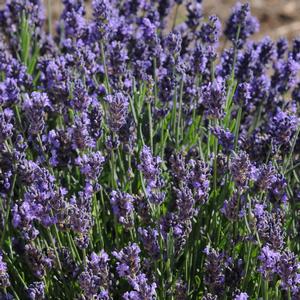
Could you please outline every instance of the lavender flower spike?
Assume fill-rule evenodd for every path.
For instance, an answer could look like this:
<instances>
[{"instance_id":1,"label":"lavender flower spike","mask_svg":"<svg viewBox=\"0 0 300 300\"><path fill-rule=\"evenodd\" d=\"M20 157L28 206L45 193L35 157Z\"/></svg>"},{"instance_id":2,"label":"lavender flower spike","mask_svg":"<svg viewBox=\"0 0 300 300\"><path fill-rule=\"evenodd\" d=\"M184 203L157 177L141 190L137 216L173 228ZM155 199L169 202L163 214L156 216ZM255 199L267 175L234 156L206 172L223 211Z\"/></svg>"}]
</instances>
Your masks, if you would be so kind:
<instances>
[{"instance_id":1,"label":"lavender flower spike","mask_svg":"<svg viewBox=\"0 0 300 300\"><path fill-rule=\"evenodd\" d=\"M129 245L118 252L114 251L113 250L112 254L117 260L117 271L120 277L123 277L130 281L134 279L137 275L139 272L141 266L140 265L140 259L139 255L141 251L138 245L134 243L129 243Z\"/></svg>"},{"instance_id":2,"label":"lavender flower spike","mask_svg":"<svg viewBox=\"0 0 300 300\"><path fill-rule=\"evenodd\" d=\"M126 124L126 120L128 112L129 101L127 96L120 92L115 93L117 94L107 96L106 99L109 104L109 117L108 121L110 128L113 132L118 132L121 128L122 126Z\"/></svg>"},{"instance_id":3,"label":"lavender flower spike","mask_svg":"<svg viewBox=\"0 0 300 300\"><path fill-rule=\"evenodd\" d=\"M212 82L208 83L208 84L203 86L201 92L201 100L205 110L205 115L209 118L221 119L224 115L224 108L226 100L225 85L225 83L223 79L219 77Z\"/></svg>"},{"instance_id":4,"label":"lavender flower spike","mask_svg":"<svg viewBox=\"0 0 300 300\"><path fill-rule=\"evenodd\" d=\"M9 277L7 270L7 265L3 260L3 256L1 252L0 253L0 287L2 288L6 288L10 286L10 282Z\"/></svg>"},{"instance_id":5,"label":"lavender flower spike","mask_svg":"<svg viewBox=\"0 0 300 300\"><path fill-rule=\"evenodd\" d=\"M127 193L118 191L112 191L110 195L110 202L112 206L113 212L119 222L127 228L131 227L133 224L133 214L134 208L133 204L135 200L134 197Z\"/></svg>"},{"instance_id":6,"label":"lavender flower spike","mask_svg":"<svg viewBox=\"0 0 300 300\"><path fill-rule=\"evenodd\" d=\"M243 292L241 292L241 293L235 296L234 300L247 300L249 297L247 293Z\"/></svg>"}]
</instances>

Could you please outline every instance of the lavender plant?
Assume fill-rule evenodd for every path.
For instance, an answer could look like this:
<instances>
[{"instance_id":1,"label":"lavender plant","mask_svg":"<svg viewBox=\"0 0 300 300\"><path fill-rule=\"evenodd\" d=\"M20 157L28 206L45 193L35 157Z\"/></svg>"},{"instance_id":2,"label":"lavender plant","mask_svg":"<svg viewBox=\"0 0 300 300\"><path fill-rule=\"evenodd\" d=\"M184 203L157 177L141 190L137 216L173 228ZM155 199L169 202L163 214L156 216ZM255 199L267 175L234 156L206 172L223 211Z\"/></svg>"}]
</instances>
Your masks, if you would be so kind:
<instances>
[{"instance_id":1,"label":"lavender plant","mask_svg":"<svg viewBox=\"0 0 300 300\"><path fill-rule=\"evenodd\" d=\"M299 233L300 147L299 127L300 99L300 41L296 38L290 46L285 37L273 42L268 36L260 40L249 39L259 28L256 18L251 15L250 5L237 3L223 28L217 16L204 16L201 0L172 1L132 0L119 1L93 0L91 17L87 17L83 0L63 0L63 11L55 25L39 0L7 0L0 14L0 288L0 299L113 299L136 300L233 299L300 300L300 237ZM185 5L186 13L184 20L169 20L173 9L176 13Z\"/></svg>"}]
</instances>

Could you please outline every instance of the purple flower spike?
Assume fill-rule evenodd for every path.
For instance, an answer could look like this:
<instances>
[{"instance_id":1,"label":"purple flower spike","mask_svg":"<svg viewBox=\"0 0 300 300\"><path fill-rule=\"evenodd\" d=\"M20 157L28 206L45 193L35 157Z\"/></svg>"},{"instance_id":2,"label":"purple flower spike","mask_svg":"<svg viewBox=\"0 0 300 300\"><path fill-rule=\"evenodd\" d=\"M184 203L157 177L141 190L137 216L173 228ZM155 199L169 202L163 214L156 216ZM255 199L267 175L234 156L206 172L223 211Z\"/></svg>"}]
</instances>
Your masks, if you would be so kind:
<instances>
[{"instance_id":1,"label":"purple flower spike","mask_svg":"<svg viewBox=\"0 0 300 300\"><path fill-rule=\"evenodd\" d=\"M247 293L243 292L241 292L241 293L235 296L234 300L248 300L249 297Z\"/></svg>"},{"instance_id":2,"label":"purple flower spike","mask_svg":"<svg viewBox=\"0 0 300 300\"><path fill-rule=\"evenodd\" d=\"M10 282L9 277L7 270L7 265L3 260L3 256L1 252L0 253L0 287L2 288L6 288L10 286Z\"/></svg>"},{"instance_id":3,"label":"purple flower spike","mask_svg":"<svg viewBox=\"0 0 300 300\"><path fill-rule=\"evenodd\" d=\"M225 129L219 126L217 127L212 128L212 132L218 139L219 144L223 147L224 152L227 153L233 150L235 137L228 129Z\"/></svg>"},{"instance_id":4,"label":"purple flower spike","mask_svg":"<svg viewBox=\"0 0 300 300\"><path fill-rule=\"evenodd\" d=\"M215 44L219 41L219 37L221 32L221 23L218 17L213 15L214 16L210 16L208 22L203 24L201 27L199 34L200 38L201 39L203 43L214 44Z\"/></svg>"},{"instance_id":5,"label":"purple flower spike","mask_svg":"<svg viewBox=\"0 0 300 300\"><path fill-rule=\"evenodd\" d=\"M87 179L95 181L97 180L101 173L105 159L100 151L96 151L98 152L93 152L88 154L88 155L84 154L83 156L77 158L76 160L76 164L80 166L81 173L85 175Z\"/></svg>"},{"instance_id":6,"label":"purple flower spike","mask_svg":"<svg viewBox=\"0 0 300 300\"><path fill-rule=\"evenodd\" d=\"M269 280L273 277L277 270L277 265L279 258L280 260L280 255L278 252L274 251L268 246L264 246L262 249L260 254L258 258L261 263L261 265L259 269L259 271L263 276L265 279L269 279Z\"/></svg>"},{"instance_id":7,"label":"purple flower spike","mask_svg":"<svg viewBox=\"0 0 300 300\"><path fill-rule=\"evenodd\" d=\"M241 48L248 37L257 31L258 31L259 25L257 19L250 14L250 7L248 3L245 4L237 3L233 10L233 11L228 21L224 32L227 38L235 44L239 48Z\"/></svg>"},{"instance_id":8,"label":"purple flower spike","mask_svg":"<svg viewBox=\"0 0 300 300\"><path fill-rule=\"evenodd\" d=\"M156 285L155 283L149 284L145 274L142 273L137 276L131 283L131 284L135 291L127 292L123 295L123 299L126 300L137 300L141 299L146 300L152 300L156 299Z\"/></svg>"},{"instance_id":9,"label":"purple flower spike","mask_svg":"<svg viewBox=\"0 0 300 300\"><path fill-rule=\"evenodd\" d=\"M109 258L107 254L104 250L101 250L98 256L94 251L87 260L87 264L84 271L80 274L78 279L80 287L83 291L84 295L89 299L96 297L101 300L109 299L108 291L107 291L109 283L109 271L108 267ZM98 298L99 293L102 297Z\"/></svg>"},{"instance_id":10,"label":"purple flower spike","mask_svg":"<svg viewBox=\"0 0 300 300\"><path fill-rule=\"evenodd\" d=\"M112 206L113 212L116 217L121 224L125 226L125 228L129 228L132 227L133 223L133 214L134 208L133 204L135 200L134 197L127 193L122 192L118 191L112 191L110 195L110 202Z\"/></svg>"},{"instance_id":11,"label":"purple flower spike","mask_svg":"<svg viewBox=\"0 0 300 300\"><path fill-rule=\"evenodd\" d=\"M123 94L123 93L119 92L115 94L106 96L106 99L109 104L109 117L108 122L110 127L113 132L118 132L121 128L122 126L126 124L126 120L128 112L129 102L128 97Z\"/></svg>"},{"instance_id":12,"label":"purple flower spike","mask_svg":"<svg viewBox=\"0 0 300 300\"><path fill-rule=\"evenodd\" d=\"M135 279L140 269L140 259L139 255L141 251L138 245L134 243L129 243L129 245L118 252L114 251L113 250L112 254L117 260L117 271L120 277L123 277L130 281Z\"/></svg>"},{"instance_id":13,"label":"purple flower spike","mask_svg":"<svg viewBox=\"0 0 300 300\"><path fill-rule=\"evenodd\" d=\"M237 187L241 189L247 188L248 182L252 179L253 175L253 166L250 161L249 156L245 151L241 151L238 153L233 155L232 160L231 158L230 170Z\"/></svg>"},{"instance_id":14,"label":"purple flower spike","mask_svg":"<svg viewBox=\"0 0 300 300\"><path fill-rule=\"evenodd\" d=\"M161 161L160 157L153 157L150 148L146 146L144 146L141 152L140 157L141 162L138 166L138 168L142 173L146 181L148 195L151 201L155 203L161 203L164 198L164 194L160 190L163 186L163 182L161 176L161 171L159 167Z\"/></svg>"},{"instance_id":15,"label":"purple flower spike","mask_svg":"<svg viewBox=\"0 0 300 300\"><path fill-rule=\"evenodd\" d=\"M221 119L224 115L224 108L226 100L225 85L225 83L222 78L218 78L213 81L202 87L201 96L201 100L203 105L205 109L205 115L209 118Z\"/></svg>"},{"instance_id":16,"label":"purple flower spike","mask_svg":"<svg viewBox=\"0 0 300 300\"><path fill-rule=\"evenodd\" d=\"M207 246L204 251L204 252L206 256L205 263L204 262L205 269L204 282L211 292L218 295L222 294L224 287L225 279L224 272L223 259L223 255L214 249Z\"/></svg>"},{"instance_id":17,"label":"purple flower spike","mask_svg":"<svg viewBox=\"0 0 300 300\"><path fill-rule=\"evenodd\" d=\"M33 300L40 300L45 299L45 286L44 282L40 281L42 282L33 282L33 283L29 285L27 292L30 299Z\"/></svg>"}]
</instances>

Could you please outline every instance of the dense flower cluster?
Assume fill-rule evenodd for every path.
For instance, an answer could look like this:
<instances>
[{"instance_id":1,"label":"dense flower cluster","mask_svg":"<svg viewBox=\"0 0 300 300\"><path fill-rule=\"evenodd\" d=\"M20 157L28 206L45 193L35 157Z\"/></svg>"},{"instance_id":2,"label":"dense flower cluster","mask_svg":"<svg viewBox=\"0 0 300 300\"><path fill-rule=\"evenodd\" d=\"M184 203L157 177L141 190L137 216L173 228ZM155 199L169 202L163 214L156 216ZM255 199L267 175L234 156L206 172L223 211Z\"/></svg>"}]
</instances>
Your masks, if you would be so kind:
<instances>
[{"instance_id":1,"label":"dense flower cluster","mask_svg":"<svg viewBox=\"0 0 300 300\"><path fill-rule=\"evenodd\" d=\"M55 25L40 0L7 0L0 12L0 293L0 299L122 299L127 300L246 299L300 299L299 225L300 173L299 163L300 155L299 121L300 105L300 38L290 43L284 38L274 41L269 37L249 40L260 27L248 4L237 3L224 27L217 16L204 15L201 0L93 0L89 9L84 0L62 0L63 9Z\"/></svg>"}]
</instances>

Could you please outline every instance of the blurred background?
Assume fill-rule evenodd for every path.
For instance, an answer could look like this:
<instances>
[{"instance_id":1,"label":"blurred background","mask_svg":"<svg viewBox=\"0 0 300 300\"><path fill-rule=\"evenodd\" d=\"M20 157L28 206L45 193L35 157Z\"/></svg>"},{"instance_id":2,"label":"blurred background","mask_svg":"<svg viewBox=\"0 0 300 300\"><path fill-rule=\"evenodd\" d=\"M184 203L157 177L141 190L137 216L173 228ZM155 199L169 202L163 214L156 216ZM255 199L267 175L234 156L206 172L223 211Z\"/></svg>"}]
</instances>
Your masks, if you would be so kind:
<instances>
[{"instance_id":1,"label":"blurred background","mask_svg":"<svg viewBox=\"0 0 300 300\"><path fill-rule=\"evenodd\" d=\"M256 16L259 20L261 25L260 31L256 34L255 38L260 38L261 36L268 35L275 39L281 36L285 36L291 39L299 35L300 37L300 0L249 0L252 10L252 14ZM203 10L205 15L215 14L219 16L222 22L226 22L226 20L230 14L232 6L238 1L236 0L203 0ZM46 6L50 7L50 12L48 9L47 13L52 13L54 24L63 8L60 0L43 0ZM185 15L184 4L179 9L179 16L178 20L183 20ZM91 0L86 0L87 15L90 15ZM5 5L5 0L0 0L0 6L1 8ZM174 14L169 17L172 19Z\"/></svg>"},{"instance_id":2,"label":"blurred background","mask_svg":"<svg viewBox=\"0 0 300 300\"><path fill-rule=\"evenodd\" d=\"M268 35L274 39L283 36L288 37L290 40L294 37L300 36L300 0L249 0L251 7L252 14L257 17L260 23L260 30L256 37L260 37L266 35ZM224 22L229 15L232 7L238 1L234 0L203 0L205 14L209 14L216 13L221 19ZM245 2L244 0L239 2Z\"/></svg>"}]
</instances>

